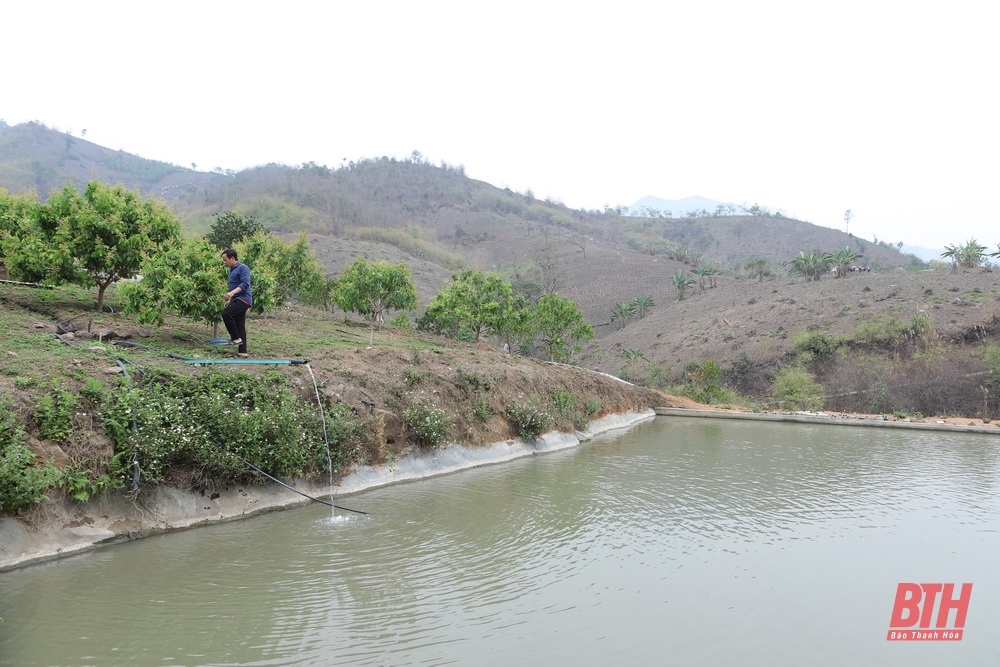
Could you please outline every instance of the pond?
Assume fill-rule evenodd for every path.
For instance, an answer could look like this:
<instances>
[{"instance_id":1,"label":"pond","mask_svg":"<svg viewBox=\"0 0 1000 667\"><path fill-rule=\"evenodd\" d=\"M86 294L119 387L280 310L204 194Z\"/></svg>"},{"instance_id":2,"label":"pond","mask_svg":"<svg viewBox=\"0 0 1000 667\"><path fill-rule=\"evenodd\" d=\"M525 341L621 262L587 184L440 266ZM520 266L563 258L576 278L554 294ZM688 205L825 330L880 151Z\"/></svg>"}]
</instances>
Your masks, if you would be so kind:
<instances>
[{"instance_id":1,"label":"pond","mask_svg":"<svg viewBox=\"0 0 1000 667\"><path fill-rule=\"evenodd\" d=\"M316 504L245 520L150 538L0 574L0 665L424 665L469 664L886 665L997 664L1000 652L1000 439L983 435L660 416L624 432L600 436L578 448L367 492L338 501L373 514L344 514ZM973 585L961 641L886 641L898 584L936 582Z\"/></svg>"}]
</instances>

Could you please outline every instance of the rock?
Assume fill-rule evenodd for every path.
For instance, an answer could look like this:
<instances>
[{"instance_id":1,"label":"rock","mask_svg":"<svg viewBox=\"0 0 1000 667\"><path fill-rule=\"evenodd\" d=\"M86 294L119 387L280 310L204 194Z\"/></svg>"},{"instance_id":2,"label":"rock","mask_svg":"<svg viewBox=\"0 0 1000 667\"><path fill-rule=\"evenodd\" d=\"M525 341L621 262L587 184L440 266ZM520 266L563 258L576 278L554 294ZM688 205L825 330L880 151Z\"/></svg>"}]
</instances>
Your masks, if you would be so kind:
<instances>
[{"instance_id":1,"label":"rock","mask_svg":"<svg viewBox=\"0 0 1000 667\"><path fill-rule=\"evenodd\" d=\"M91 346L87 348L90 351L98 352L102 352L106 351L106 347L102 346Z\"/></svg>"},{"instance_id":2,"label":"rock","mask_svg":"<svg viewBox=\"0 0 1000 667\"><path fill-rule=\"evenodd\" d=\"M17 358L20 356L15 352L11 351L7 351L7 356L10 358Z\"/></svg>"},{"instance_id":3,"label":"rock","mask_svg":"<svg viewBox=\"0 0 1000 667\"><path fill-rule=\"evenodd\" d=\"M70 460L68 456L56 442L46 439L40 440L31 436L25 444L40 460L45 461L52 459L56 467L61 468L69 464Z\"/></svg>"},{"instance_id":4,"label":"rock","mask_svg":"<svg viewBox=\"0 0 1000 667\"><path fill-rule=\"evenodd\" d=\"M68 332L63 334L62 334L61 338L66 341L72 341L76 338L73 332Z\"/></svg>"},{"instance_id":5,"label":"rock","mask_svg":"<svg viewBox=\"0 0 1000 667\"><path fill-rule=\"evenodd\" d=\"M109 375L114 374L123 373L124 369L118 366L114 366L112 367L108 367L104 368L102 372Z\"/></svg>"}]
</instances>

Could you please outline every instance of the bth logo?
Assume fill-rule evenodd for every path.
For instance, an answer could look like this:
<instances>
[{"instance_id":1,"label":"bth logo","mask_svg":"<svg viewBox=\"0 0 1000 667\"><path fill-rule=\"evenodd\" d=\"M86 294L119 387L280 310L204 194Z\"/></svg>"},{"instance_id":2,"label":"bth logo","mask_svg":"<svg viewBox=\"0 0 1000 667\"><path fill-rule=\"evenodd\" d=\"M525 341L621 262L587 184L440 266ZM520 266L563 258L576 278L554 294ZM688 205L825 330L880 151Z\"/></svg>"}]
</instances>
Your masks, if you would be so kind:
<instances>
[{"instance_id":1,"label":"bth logo","mask_svg":"<svg viewBox=\"0 0 1000 667\"><path fill-rule=\"evenodd\" d=\"M898 584L887 640L924 641L930 640L961 641L972 590L972 583L962 583L960 594L955 599L954 592L955 584L927 583L922 584L910 583ZM947 627L951 610L955 611L953 627ZM935 619L934 628L930 627L932 619ZM936 602L938 610L935 618L934 614Z\"/></svg>"}]
</instances>

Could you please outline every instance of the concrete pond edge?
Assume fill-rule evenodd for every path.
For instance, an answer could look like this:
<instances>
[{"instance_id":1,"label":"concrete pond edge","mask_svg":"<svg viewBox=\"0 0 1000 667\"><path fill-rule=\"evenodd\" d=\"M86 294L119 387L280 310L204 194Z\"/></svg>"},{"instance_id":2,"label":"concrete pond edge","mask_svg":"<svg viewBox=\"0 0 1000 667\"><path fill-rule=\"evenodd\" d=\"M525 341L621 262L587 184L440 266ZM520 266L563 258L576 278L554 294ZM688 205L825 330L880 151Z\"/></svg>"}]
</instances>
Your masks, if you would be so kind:
<instances>
[{"instance_id":1,"label":"concrete pond edge","mask_svg":"<svg viewBox=\"0 0 1000 667\"><path fill-rule=\"evenodd\" d=\"M661 416L731 419L804 423L846 426L895 428L1000 435L1000 428L995 424L987 424L977 420L970 419L968 424L950 424L940 421L936 422L914 421L907 419L891 419L886 416L878 415L835 414L820 412L806 412L784 413L766 412L758 413L703 409L658 407L654 409L656 415Z\"/></svg>"},{"instance_id":2,"label":"concrete pond edge","mask_svg":"<svg viewBox=\"0 0 1000 667\"><path fill-rule=\"evenodd\" d=\"M46 503L24 516L0 518L0 572L79 554L98 548L154 535L251 517L261 513L305 505L313 501L278 484L270 483L259 485L232 485L196 492L167 487L156 487L143 494L135 504L119 497L93 499L85 504L66 499ZM289 484L301 492L342 504L341 498L372 489L576 447L600 434L629 428L657 416L653 409L643 411L608 415L590 423L585 431L572 433L548 432L531 442L515 439L474 447L457 443L445 448L420 451L389 464L374 466L360 466L343 477L331 487L326 479L294 480Z\"/></svg>"}]
</instances>

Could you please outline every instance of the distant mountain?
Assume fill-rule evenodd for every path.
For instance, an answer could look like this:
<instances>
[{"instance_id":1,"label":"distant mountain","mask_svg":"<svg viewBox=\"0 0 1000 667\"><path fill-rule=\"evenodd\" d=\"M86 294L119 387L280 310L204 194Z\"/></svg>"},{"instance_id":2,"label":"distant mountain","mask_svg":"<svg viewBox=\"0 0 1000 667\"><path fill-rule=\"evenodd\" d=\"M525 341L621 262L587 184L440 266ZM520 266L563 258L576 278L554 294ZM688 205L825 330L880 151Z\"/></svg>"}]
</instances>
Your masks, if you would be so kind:
<instances>
[{"instance_id":1,"label":"distant mountain","mask_svg":"<svg viewBox=\"0 0 1000 667\"><path fill-rule=\"evenodd\" d=\"M668 200L653 196L645 196L638 200L629 209L631 215L643 215L651 209L662 213L662 217L684 217L690 212L703 212L714 213L719 205L723 206L727 203L699 196L691 196L675 200Z\"/></svg>"},{"instance_id":2,"label":"distant mountain","mask_svg":"<svg viewBox=\"0 0 1000 667\"><path fill-rule=\"evenodd\" d=\"M917 246L910 246L904 244L901 248L901 252L905 254L912 254L925 261L938 260L942 259L941 255L944 251L944 249L929 249Z\"/></svg>"},{"instance_id":3,"label":"distant mountain","mask_svg":"<svg viewBox=\"0 0 1000 667\"><path fill-rule=\"evenodd\" d=\"M229 176L219 173L203 172L160 161L143 158L120 150L113 150L72 135L54 130L34 121L11 126L0 120L0 186L11 192L20 192L33 189L44 199L54 190L61 190L69 180L81 191L89 181L94 179L113 184L121 183L128 187L138 187L144 192L170 200L176 197L178 192L191 192L214 181L225 181Z\"/></svg>"}]
</instances>

